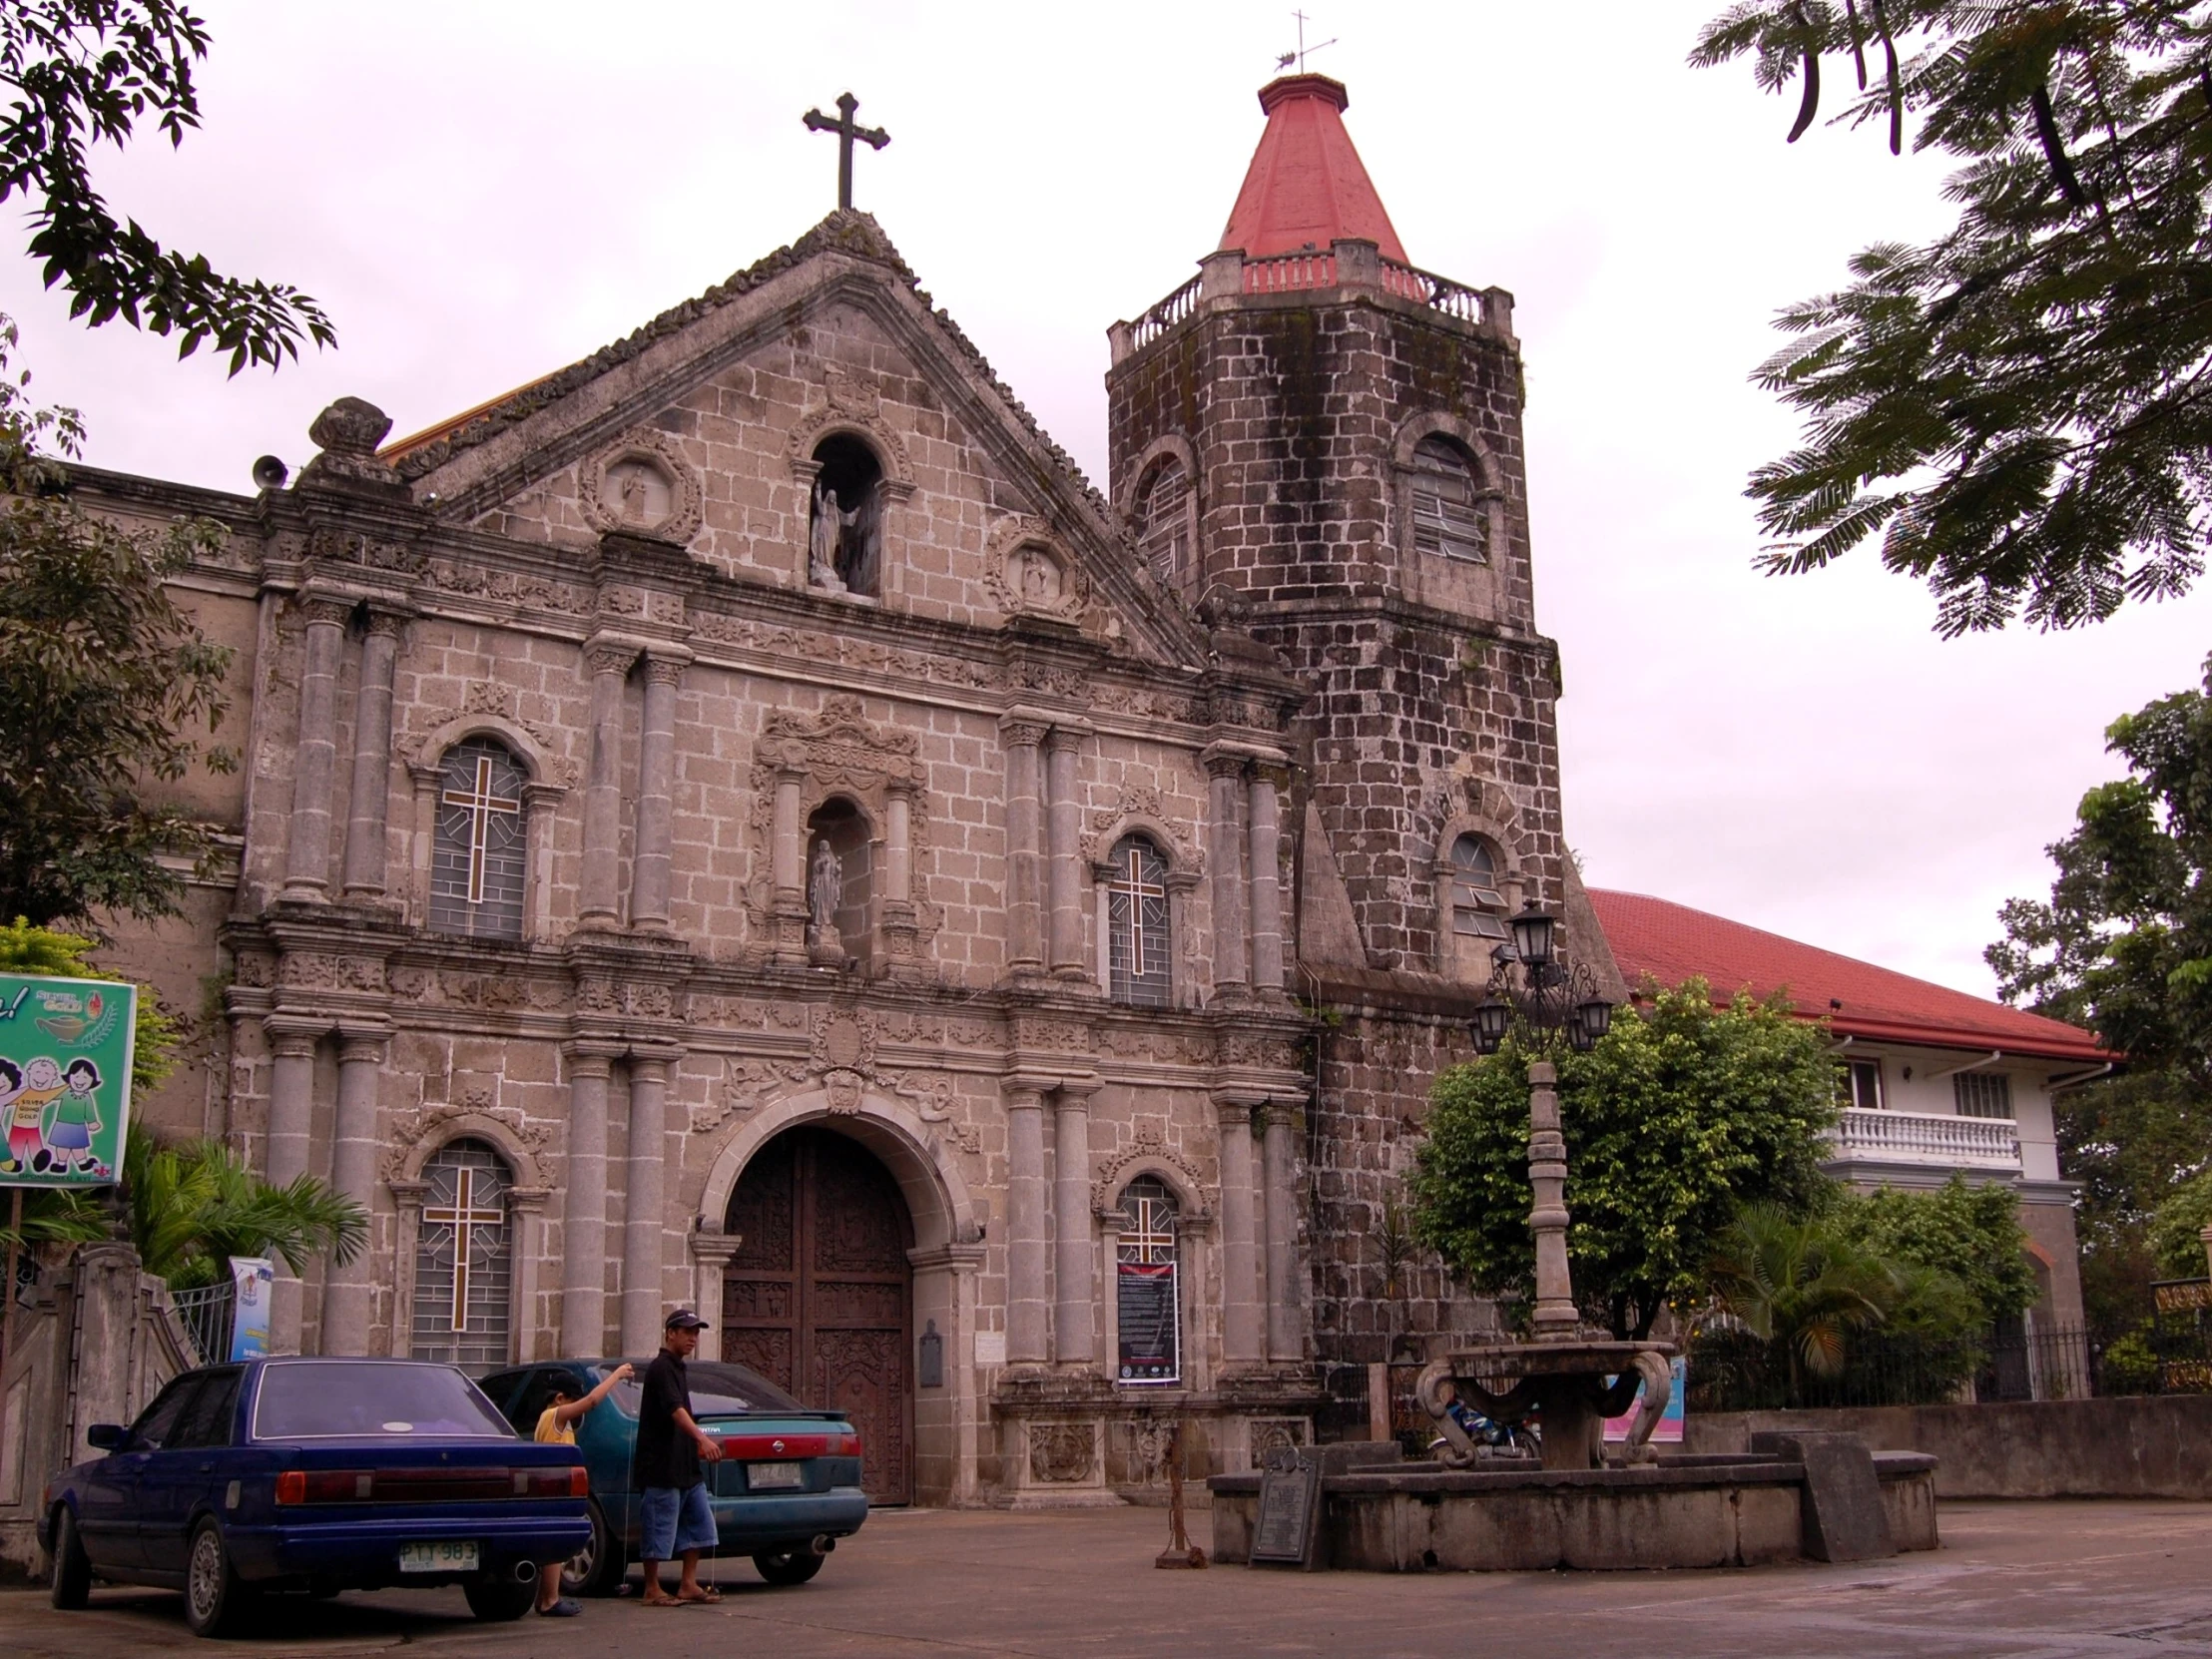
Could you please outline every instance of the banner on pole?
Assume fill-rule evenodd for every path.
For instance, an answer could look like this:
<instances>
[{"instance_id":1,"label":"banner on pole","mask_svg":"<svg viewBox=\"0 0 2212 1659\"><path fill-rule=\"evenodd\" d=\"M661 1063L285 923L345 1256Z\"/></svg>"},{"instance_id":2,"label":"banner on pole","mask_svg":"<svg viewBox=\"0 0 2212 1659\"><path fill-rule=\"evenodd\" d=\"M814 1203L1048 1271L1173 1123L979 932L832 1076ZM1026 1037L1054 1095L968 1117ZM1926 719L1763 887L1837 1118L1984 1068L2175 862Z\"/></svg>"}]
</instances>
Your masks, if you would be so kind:
<instances>
[{"instance_id":1,"label":"banner on pole","mask_svg":"<svg viewBox=\"0 0 2212 1659\"><path fill-rule=\"evenodd\" d=\"M130 1103L138 988L125 982L0 974L0 1122L7 1136L0 1157L0 1186L89 1187L113 1184L120 1179Z\"/></svg>"},{"instance_id":2,"label":"banner on pole","mask_svg":"<svg viewBox=\"0 0 2212 1659\"><path fill-rule=\"evenodd\" d=\"M274 1275L274 1262L268 1258L229 1258L234 1277L235 1297L230 1359L234 1363L263 1357L269 1354Z\"/></svg>"}]
</instances>

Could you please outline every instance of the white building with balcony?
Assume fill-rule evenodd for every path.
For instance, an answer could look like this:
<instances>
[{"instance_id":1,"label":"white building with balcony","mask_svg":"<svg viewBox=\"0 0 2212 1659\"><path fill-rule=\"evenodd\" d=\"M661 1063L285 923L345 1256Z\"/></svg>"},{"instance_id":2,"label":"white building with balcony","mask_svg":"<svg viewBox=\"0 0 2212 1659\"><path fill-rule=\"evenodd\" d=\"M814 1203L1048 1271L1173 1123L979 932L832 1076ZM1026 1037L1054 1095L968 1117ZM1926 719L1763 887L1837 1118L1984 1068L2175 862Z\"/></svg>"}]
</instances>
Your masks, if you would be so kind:
<instances>
[{"instance_id":1,"label":"white building with balcony","mask_svg":"<svg viewBox=\"0 0 2212 1659\"><path fill-rule=\"evenodd\" d=\"M1783 989L1802 1018L1830 1021L1844 1105L1827 1171L1860 1187L1934 1188L1960 1171L1973 1181L2001 1180L2014 1188L2042 1296L2030 1318L2037 1329L2079 1326L2082 1316L2073 1210L2075 1189L2059 1168L2051 1105L2055 1092L2109 1072L2115 1059L2084 1030L1658 898L1594 888L1588 894L1615 959L1631 988L1647 975L1666 987L1702 975L1719 1001L1745 989L1758 999Z\"/></svg>"}]
</instances>

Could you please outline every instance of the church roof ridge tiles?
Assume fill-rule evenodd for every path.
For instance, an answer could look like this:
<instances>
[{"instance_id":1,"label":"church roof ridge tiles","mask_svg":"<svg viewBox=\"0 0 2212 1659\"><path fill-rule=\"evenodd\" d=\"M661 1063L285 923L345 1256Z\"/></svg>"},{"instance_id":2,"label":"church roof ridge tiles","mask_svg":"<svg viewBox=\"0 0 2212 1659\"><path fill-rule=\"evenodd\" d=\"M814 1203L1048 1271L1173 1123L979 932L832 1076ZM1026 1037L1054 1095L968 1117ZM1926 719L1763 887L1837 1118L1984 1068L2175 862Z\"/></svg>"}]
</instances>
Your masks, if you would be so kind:
<instances>
[{"instance_id":1,"label":"church roof ridge tiles","mask_svg":"<svg viewBox=\"0 0 2212 1659\"><path fill-rule=\"evenodd\" d=\"M888 267L914 294L955 345L1107 523L1114 522L1109 504L1074 459L1050 436L945 309L935 303L871 215L855 210L835 210L798 239L695 296L666 309L629 334L571 364L385 446L379 453L410 483L444 465L456 455L539 412L702 317L827 252L839 252Z\"/></svg>"},{"instance_id":2,"label":"church roof ridge tiles","mask_svg":"<svg viewBox=\"0 0 2212 1659\"><path fill-rule=\"evenodd\" d=\"M1367 240L1376 243L1383 257L1405 265L1410 262L1341 117L1350 99L1344 84L1322 74L1300 74L1276 78L1258 94L1268 118L1219 247L1240 250L1251 260L1330 247L1335 240Z\"/></svg>"},{"instance_id":3,"label":"church roof ridge tiles","mask_svg":"<svg viewBox=\"0 0 2212 1659\"><path fill-rule=\"evenodd\" d=\"M1834 1031L1867 1039L1937 1047L1995 1049L2021 1055L2092 1063L2123 1058L2078 1027L1903 973L1656 896L1590 886L1588 896L1613 956L1632 985L1646 973L1669 988L1692 976L1705 977L1718 1001L1744 988L1760 999L1786 988L1800 1017L1829 1019Z\"/></svg>"}]
</instances>

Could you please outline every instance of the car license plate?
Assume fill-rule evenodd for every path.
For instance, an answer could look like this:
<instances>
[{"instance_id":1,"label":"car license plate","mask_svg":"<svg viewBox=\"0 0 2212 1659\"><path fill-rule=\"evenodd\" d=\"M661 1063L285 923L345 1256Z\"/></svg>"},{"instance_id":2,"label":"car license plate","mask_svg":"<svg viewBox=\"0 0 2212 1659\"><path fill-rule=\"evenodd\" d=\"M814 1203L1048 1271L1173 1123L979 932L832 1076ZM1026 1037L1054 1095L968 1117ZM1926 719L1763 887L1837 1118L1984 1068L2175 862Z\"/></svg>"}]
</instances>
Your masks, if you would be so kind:
<instances>
[{"instance_id":1,"label":"car license plate","mask_svg":"<svg viewBox=\"0 0 2212 1659\"><path fill-rule=\"evenodd\" d=\"M803 1465L797 1462L768 1462L748 1464L748 1486L754 1490L803 1487L805 1482Z\"/></svg>"},{"instance_id":2,"label":"car license plate","mask_svg":"<svg viewBox=\"0 0 2212 1659\"><path fill-rule=\"evenodd\" d=\"M403 1572L439 1572L474 1571L479 1567L478 1545L475 1540L438 1540L402 1543L399 1548L399 1570Z\"/></svg>"}]
</instances>

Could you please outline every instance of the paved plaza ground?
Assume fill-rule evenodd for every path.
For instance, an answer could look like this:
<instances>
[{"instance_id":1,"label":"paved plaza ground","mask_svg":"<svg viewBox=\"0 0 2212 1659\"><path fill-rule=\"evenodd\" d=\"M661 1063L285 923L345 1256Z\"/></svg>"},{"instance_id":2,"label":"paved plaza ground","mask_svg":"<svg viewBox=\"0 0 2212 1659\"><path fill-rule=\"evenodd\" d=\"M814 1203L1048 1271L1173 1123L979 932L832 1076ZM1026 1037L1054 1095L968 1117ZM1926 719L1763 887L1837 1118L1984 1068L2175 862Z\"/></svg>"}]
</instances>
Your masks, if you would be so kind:
<instances>
[{"instance_id":1,"label":"paved plaza ground","mask_svg":"<svg viewBox=\"0 0 2212 1659\"><path fill-rule=\"evenodd\" d=\"M468 1619L457 1592L348 1595L322 1604L291 1596L271 1604L246 1651L334 1655L406 1647L418 1654L575 1656L621 1653L742 1659L861 1655L901 1659L1155 1655L1511 1656L1515 1659L1652 1659L1656 1655L2030 1656L2212 1654L2212 1503L1950 1503L1942 1509L1943 1549L1865 1566L1606 1574L1299 1575L1234 1568L1169 1573L1150 1566L1166 1530L1162 1511L1139 1509L1051 1514L879 1512L809 1587L773 1591L743 1562L719 1567L727 1598L720 1607L651 1611L630 1600L591 1602L583 1619L485 1626ZM0 1651L30 1659L228 1649L188 1634L177 1595L103 1588L88 1612L54 1613L38 1593L0 1593Z\"/></svg>"}]
</instances>

